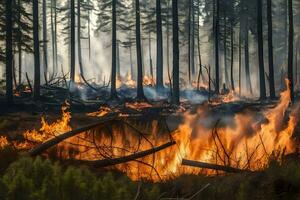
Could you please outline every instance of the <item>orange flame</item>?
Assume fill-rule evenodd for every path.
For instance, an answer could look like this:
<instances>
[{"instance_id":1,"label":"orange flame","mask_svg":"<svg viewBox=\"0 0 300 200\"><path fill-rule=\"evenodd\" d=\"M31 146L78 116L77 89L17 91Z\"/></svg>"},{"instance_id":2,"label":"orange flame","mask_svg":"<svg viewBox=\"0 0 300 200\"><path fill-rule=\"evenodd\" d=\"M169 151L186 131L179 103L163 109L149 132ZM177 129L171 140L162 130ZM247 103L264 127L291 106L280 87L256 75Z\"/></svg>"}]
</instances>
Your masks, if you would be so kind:
<instances>
[{"instance_id":1,"label":"orange flame","mask_svg":"<svg viewBox=\"0 0 300 200\"><path fill-rule=\"evenodd\" d=\"M256 113L249 112L236 114L231 120L232 124L224 126L221 121L207 117L208 108L204 106L200 107L196 114L184 113L184 123L179 125L178 129L171 133L172 138L176 141L176 145L154 154L125 164L120 164L115 167L125 173L134 180L143 179L150 179L154 181L169 179L173 177L188 173L195 173L214 174L216 171L208 170L203 170L186 167L181 166L182 158L186 159L222 165L245 169L258 170L264 169L268 164L271 157L280 161L281 156L296 152L296 147L295 142L292 136L298 121L299 107L293 109L288 116L287 123L285 116L290 103L290 93L289 89L281 93L281 97L277 106L261 113L259 118ZM126 156L140 151L144 151L163 144L170 141L170 135L166 134L160 133L159 122L154 120L151 124L139 130L133 125L122 125L112 124L110 129L105 125L94 130L85 132L75 137L70 138L59 144L58 154L64 158L69 158L83 160L100 160L106 158L112 158ZM24 134L25 138L38 142L42 142L71 129L69 123L71 118L70 113L63 108L63 118L52 124L49 124L42 120L43 127L38 131L28 131Z\"/></svg>"}]
</instances>

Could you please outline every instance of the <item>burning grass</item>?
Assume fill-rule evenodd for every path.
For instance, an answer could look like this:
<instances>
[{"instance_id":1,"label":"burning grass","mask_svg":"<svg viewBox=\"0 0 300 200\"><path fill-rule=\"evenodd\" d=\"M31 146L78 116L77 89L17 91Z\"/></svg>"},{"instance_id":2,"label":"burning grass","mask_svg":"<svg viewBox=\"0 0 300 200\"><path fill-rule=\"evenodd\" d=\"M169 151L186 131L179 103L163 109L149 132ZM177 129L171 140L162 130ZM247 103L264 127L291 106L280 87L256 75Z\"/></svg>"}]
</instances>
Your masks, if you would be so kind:
<instances>
[{"instance_id":1,"label":"burning grass","mask_svg":"<svg viewBox=\"0 0 300 200\"><path fill-rule=\"evenodd\" d=\"M289 154L297 153L297 144L293 135L299 117L299 106L293 106L289 111L290 99L290 91L282 91L280 100L275 107L263 111L259 114L248 111L236 114L232 117L226 118L218 116L208 115L210 107L201 106L195 114L185 112L183 121L176 130L169 133L168 126L163 119L149 122L145 124L124 119L116 119L83 132L73 137L68 138L44 154L70 160L83 162L126 157L163 145L171 141L176 141L175 145L147 156L125 163L119 164L113 167L125 173L133 180L145 179L155 181L167 180L186 174L202 174L209 175L220 174L220 171L208 169L200 169L182 165L182 160L185 159L203 162L228 167L246 170L259 171L267 168L271 159L275 160L280 163L285 156ZM38 131L34 130L23 133L26 142L14 143L15 147L30 149L37 145L50 140L72 130L70 123L71 115L66 106L62 107L62 118L51 124L47 123L42 117L42 128ZM102 117L113 111L105 107L98 112L91 114L97 117ZM133 105L135 109L141 105Z\"/></svg>"}]
</instances>

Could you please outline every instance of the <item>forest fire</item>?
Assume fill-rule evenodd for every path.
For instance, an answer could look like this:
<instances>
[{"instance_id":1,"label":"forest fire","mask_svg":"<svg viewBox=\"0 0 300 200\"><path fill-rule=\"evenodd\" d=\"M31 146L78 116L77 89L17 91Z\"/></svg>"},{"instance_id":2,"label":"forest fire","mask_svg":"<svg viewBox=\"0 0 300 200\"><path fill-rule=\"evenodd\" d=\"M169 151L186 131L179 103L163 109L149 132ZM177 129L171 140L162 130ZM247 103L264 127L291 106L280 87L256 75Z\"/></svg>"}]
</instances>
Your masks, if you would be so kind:
<instances>
[{"instance_id":1,"label":"forest fire","mask_svg":"<svg viewBox=\"0 0 300 200\"><path fill-rule=\"evenodd\" d=\"M287 124L285 118L290 102L290 92L287 90L281 93L281 97L277 106L263 112L261 118L250 112L237 114L231 119L233 125L222 125L222 118L213 122L207 116L207 107L203 106L199 108L196 114L184 113L184 123L179 125L178 129L169 134L161 132L158 120L154 121L140 129L138 124L134 125L126 121L117 121L108 125L102 126L83 132L76 136L67 139L60 143L57 148L57 155L65 159L69 159L83 161L94 161L104 159L110 159L127 156L142 151L153 148L174 140L177 144L156 153L130 162L118 164L116 168L125 173L134 180L143 179L149 179L155 181L163 180L178 176L182 174L191 173L196 174L200 173L210 175L215 174L216 170L194 168L187 166L182 166L182 160L185 159L210 163L222 166L233 167L238 169L259 170L266 168L271 158L279 160L285 155L292 153L296 151L296 145L292 136L298 119L299 107L294 107L288 116ZM44 142L59 135L71 130L69 123L72 115L67 110L67 105L62 108L62 118L49 125L42 117L42 128L38 131L27 131L24 133L25 143L18 144L18 147L32 148L36 144ZM107 107L92 116L102 117L110 111Z\"/></svg>"}]
</instances>

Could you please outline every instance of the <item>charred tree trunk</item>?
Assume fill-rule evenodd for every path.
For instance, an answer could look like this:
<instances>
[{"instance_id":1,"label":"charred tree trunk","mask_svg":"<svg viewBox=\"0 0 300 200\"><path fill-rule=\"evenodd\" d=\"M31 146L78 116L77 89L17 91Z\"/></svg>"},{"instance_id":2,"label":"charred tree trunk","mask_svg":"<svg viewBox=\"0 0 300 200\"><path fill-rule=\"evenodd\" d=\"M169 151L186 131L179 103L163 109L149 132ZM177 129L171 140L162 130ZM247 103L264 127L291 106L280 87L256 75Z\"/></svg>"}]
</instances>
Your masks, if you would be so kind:
<instances>
[{"instance_id":1,"label":"charred tree trunk","mask_svg":"<svg viewBox=\"0 0 300 200\"><path fill-rule=\"evenodd\" d=\"M239 27L240 25L239 30L239 59L238 57L239 61L238 60L239 64L238 68L239 76L239 94L241 97L242 89L241 75L242 73L241 74L242 66L242 26L241 28L242 24L242 20L240 18Z\"/></svg>"},{"instance_id":2,"label":"charred tree trunk","mask_svg":"<svg viewBox=\"0 0 300 200\"><path fill-rule=\"evenodd\" d=\"M38 2L37 0L33 0L33 31L34 49L34 89L33 93L34 97L35 100L39 99L40 95L40 60L39 41L39 7Z\"/></svg>"},{"instance_id":3,"label":"charred tree trunk","mask_svg":"<svg viewBox=\"0 0 300 200\"><path fill-rule=\"evenodd\" d=\"M90 9L88 9L88 27L87 25L88 33L88 44L89 58L90 61L91 57L91 38L90 29L91 31L90 24L90 19L91 21L90 16ZM88 5L90 5L90 0L87 1Z\"/></svg>"},{"instance_id":4,"label":"charred tree trunk","mask_svg":"<svg viewBox=\"0 0 300 200\"><path fill-rule=\"evenodd\" d=\"M214 33L215 57L215 91L218 95L219 93L219 59L219 0L214 0L216 1L215 10L215 20L214 25L215 25L214 29Z\"/></svg>"},{"instance_id":5,"label":"charred tree trunk","mask_svg":"<svg viewBox=\"0 0 300 200\"><path fill-rule=\"evenodd\" d=\"M149 30L148 40L149 44L149 65L150 69L149 67L151 79L153 80L154 76L153 71L153 67L152 56L152 52L151 37L151 31ZM153 83L154 85L154 82Z\"/></svg>"},{"instance_id":6,"label":"charred tree trunk","mask_svg":"<svg viewBox=\"0 0 300 200\"><path fill-rule=\"evenodd\" d=\"M189 5L188 12L188 78L190 85L191 83L191 8L192 0L189 0L188 7Z\"/></svg>"},{"instance_id":7,"label":"charred tree trunk","mask_svg":"<svg viewBox=\"0 0 300 200\"><path fill-rule=\"evenodd\" d=\"M44 76L46 84L48 84L48 80L47 76L48 70L48 58L47 45L48 41L47 34L47 9L46 0L43 0L42 6L43 10L43 54L44 70Z\"/></svg>"},{"instance_id":8,"label":"charred tree trunk","mask_svg":"<svg viewBox=\"0 0 300 200\"><path fill-rule=\"evenodd\" d=\"M12 104L13 102L13 82L12 78L13 74L13 62L12 35L12 30L13 26L12 21L12 1L10 0L6 0L6 45L6 58L5 56L6 64L6 100L8 104Z\"/></svg>"},{"instance_id":9,"label":"charred tree trunk","mask_svg":"<svg viewBox=\"0 0 300 200\"><path fill-rule=\"evenodd\" d=\"M141 39L140 20L140 11L139 0L135 0L136 14L136 43L137 61L137 99L142 100L146 99L145 98L143 88L143 69L142 54L141 43Z\"/></svg>"},{"instance_id":10,"label":"charred tree trunk","mask_svg":"<svg viewBox=\"0 0 300 200\"><path fill-rule=\"evenodd\" d=\"M52 53L52 64L53 70L52 68L53 72L52 71L53 75L57 72L57 66L55 60L55 54L56 56L55 49L55 35L54 18L54 9L55 9L54 5L54 1L51 1L51 5L50 9L51 13L50 12L51 16L51 31Z\"/></svg>"},{"instance_id":11,"label":"charred tree trunk","mask_svg":"<svg viewBox=\"0 0 300 200\"><path fill-rule=\"evenodd\" d=\"M231 76L230 74L231 78L230 78L231 80L231 88L234 92L235 91L234 78L233 74L234 60L234 33L233 22L232 18L230 24L231 28L230 29L231 37L230 42L231 40L231 70L230 72Z\"/></svg>"},{"instance_id":12,"label":"charred tree trunk","mask_svg":"<svg viewBox=\"0 0 300 200\"><path fill-rule=\"evenodd\" d=\"M288 0L289 21L289 32L288 53L288 74L289 84L291 95L291 101L294 102L294 88L293 71L293 52L294 44L293 46L294 40L294 33L293 16L293 2L292 0Z\"/></svg>"},{"instance_id":13,"label":"charred tree trunk","mask_svg":"<svg viewBox=\"0 0 300 200\"><path fill-rule=\"evenodd\" d=\"M112 3L112 60L111 77L111 97L112 99L117 98L116 83L116 69L117 65L116 60L117 40L116 25L116 8L117 0L113 0Z\"/></svg>"},{"instance_id":14,"label":"charred tree trunk","mask_svg":"<svg viewBox=\"0 0 300 200\"><path fill-rule=\"evenodd\" d=\"M198 78L198 82L199 84L201 80L199 79L202 77L202 81L204 81L203 79L204 79L202 71L202 62L201 51L200 36L200 21L199 23L200 17L200 0L197 1L198 7L198 12L197 27L198 28L197 39L198 54L199 64L199 69ZM199 87L198 85L198 89L199 91Z\"/></svg>"},{"instance_id":15,"label":"charred tree trunk","mask_svg":"<svg viewBox=\"0 0 300 200\"><path fill-rule=\"evenodd\" d=\"M117 65L116 70L117 68L117 73L116 73L118 78L122 77L121 76L120 67L120 43L121 42L117 41L116 56L117 61Z\"/></svg>"},{"instance_id":16,"label":"charred tree trunk","mask_svg":"<svg viewBox=\"0 0 300 200\"><path fill-rule=\"evenodd\" d=\"M157 40L157 55L156 74L156 89L159 90L164 87L163 78L163 42L162 25L161 6L161 0L156 0L156 22Z\"/></svg>"},{"instance_id":17,"label":"charred tree trunk","mask_svg":"<svg viewBox=\"0 0 300 200\"><path fill-rule=\"evenodd\" d=\"M194 4L194 0L192 0L191 7L191 15L192 13L191 20L191 73L192 77L191 77L193 80L195 73L195 61L194 57L195 53L195 17Z\"/></svg>"},{"instance_id":18,"label":"charred tree trunk","mask_svg":"<svg viewBox=\"0 0 300 200\"><path fill-rule=\"evenodd\" d=\"M224 56L224 69L225 79L225 83L228 87L229 83L228 67L227 64L227 22L226 13L224 13L224 36L223 40Z\"/></svg>"},{"instance_id":19,"label":"charred tree trunk","mask_svg":"<svg viewBox=\"0 0 300 200\"><path fill-rule=\"evenodd\" d=\"M264 63L263 50L263 35L262 16L262 0L257 0L257 28L258 44L258 48L259 66L259 76L260 94L260 100L264 100L266 97L265 77Z\"/></svg>"},{"instance_id":20,"label":"charred tree trunk","mask_svg":"<svg viewBox=\"0 0 300 200\"><path fill-rule=\"evenodd\" d=\"M18 15L18 34L17 32L18 36L18 63L19 67L18 74L18 84L20 85L22 81L22 43L21 45L22 40L21 25L20 27L21 21L21 13L19 10ZM21 6L21 2L22 1L18 0L17 5L18 3L19 9Z\"/></svg>"},{"instance_id":21,"label":"charred tree trunk","mask_svg":"<svg viewBox=\"0 0 300 200\"><path fill-rule=\"evenodd\" d=\"M173 92L172 101L174 104L179 105L180 103L180 97L179 78L179 37L178 32L179 28L178 23L178 1L176 0L172 0L172 12L173 32Z\"/></svg>"},{"instance_id":22,"label":"charred tree trunk","mask_svg":"<svg viewBox=\"0 0 300 200\"><path fill-rule=\"evenodd\" d=\"M71 49L70 54L70 78L73 83L75 80L75 3L74 1L76 0L71 0L71 24L70 30L71 34L70 43Z\"/></svg>"},{"instance_id":23,"label":"charred tree trunk","mask_svg":"<svg viewBox=\"0 0 300 200\"><path fill-rule=\"evenodd\" d=\"M273 39L272 26L272 4L271 0L267 0L267 12L268 30L268 50L269 68L269 86L271 100L275 98L275 89L274 76L274 72L273 55Z\"/></svg>"},{"instance_id":24,"label":"charred tree trunk","mask_svg":"<svg viewBox=\"0 0 300 200\"><path fill-rule=\"evenodd\" d=\"M245 64L245 69L246 81L246 85L248 88L251 94L253 93L252 88L250 73L250 67L249 44L249 35L248 18L248 13L247 13L245 25L245 41L244 48Z\"/></svg>"},{"instance_id":25,"label":"charred tree trunk","mask_svg":"<svg viewBox=\"0 0 300 200\"><path fill-rule=\"evenodd\" d=\"M54 36L55 52L55 63L56 69L58 72L58 57L57 42L57 0L53 0L54 10Z\"/></svg>"}]
</instances>

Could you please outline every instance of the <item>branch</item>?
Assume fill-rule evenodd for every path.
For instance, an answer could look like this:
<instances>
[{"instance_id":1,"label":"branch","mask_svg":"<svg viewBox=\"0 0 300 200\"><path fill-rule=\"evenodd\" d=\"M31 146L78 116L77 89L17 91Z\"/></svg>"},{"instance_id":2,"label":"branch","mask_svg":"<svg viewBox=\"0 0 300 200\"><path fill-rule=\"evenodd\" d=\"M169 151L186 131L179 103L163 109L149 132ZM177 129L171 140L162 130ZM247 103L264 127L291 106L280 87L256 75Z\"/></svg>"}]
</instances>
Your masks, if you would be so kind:
<instances>
[{"instance_id":1,"label":"branch","mask_svg":"<svg viewBox=\"0 0 300 200\"><path fill-rule=\"evenodd\" d=\"M230 173L237 173L252 172L249 170L247 170L225 166L214 164L207 163L195 161L183 159L182 161L182 165L193 167L209 169L216 170L218 170Z\"/></svg>"},{"instance_id":2,"label":"branch","mask_svg":"<svg viewBox=\"0 0 300 200\"><path fill-rule=\"evenodd\" d=\"M74 136L83 132L87 131L105 123L114 119L115 119L116 115L117 114L113 114L102 118L96 122L86 126L70 131L57 136L37 146L31 150L29 152L30 156L34 156L38 155L42 153L51 147L59 143L64 140Z\"/></svg>"},{"instance_id":3,"label":"branch","mask_svg":"<svg viewBox=\"0 0 300 200\"><path fill-rule=\"evenodd\" d=\"M171 141L173 142L169 142L157 147L140 152L129 155L122 157L115 158L111 158L100 160L91 160L93 161L85 160L79 160L79 163L90 165L91 165L94 167L106 167L124 163L131 161L153 154L157 152L165 149L176 144L175 141Z\"/></svg>"}]
</instances>

